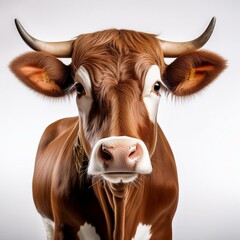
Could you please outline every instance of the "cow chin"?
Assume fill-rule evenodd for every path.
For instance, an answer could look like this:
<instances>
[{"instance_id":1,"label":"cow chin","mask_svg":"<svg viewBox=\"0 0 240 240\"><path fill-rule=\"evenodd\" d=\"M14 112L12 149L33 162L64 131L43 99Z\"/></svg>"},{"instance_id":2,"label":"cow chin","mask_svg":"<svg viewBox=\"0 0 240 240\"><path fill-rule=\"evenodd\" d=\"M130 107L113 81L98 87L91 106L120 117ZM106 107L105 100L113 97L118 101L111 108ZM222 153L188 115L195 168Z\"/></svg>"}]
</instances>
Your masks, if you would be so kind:
<instances>
[{"instance_id":1,"label":"cow chin","mask_svg":"<svg viewBox=\"0 0 240 240\"><path fill-rule=\"evenodd\" d=\"M89 162L88 171L88 175L95 176L102 176L103 179L112 183L128 183L132 182L136 180L139 174L150 174L152 171L152 167L148 151L146 146L143 141L138 139L125 136L118 136L116 137L110 137L102 139L97 142L93 148L91 156Z\"/></svg>"},{"instance_id":2,"label":"cow chin","mask_svg":"<svg viewBox=\"0 0 240 240\"><path fill-rule=\"evenodd\" d=\"M120 173L105 173L101 175L103 178L105 180L109 182L114 184L121 183L129 183L133 182L137 179L138 175L137 173L128 174Z\"/></svg>"}]
</instances>

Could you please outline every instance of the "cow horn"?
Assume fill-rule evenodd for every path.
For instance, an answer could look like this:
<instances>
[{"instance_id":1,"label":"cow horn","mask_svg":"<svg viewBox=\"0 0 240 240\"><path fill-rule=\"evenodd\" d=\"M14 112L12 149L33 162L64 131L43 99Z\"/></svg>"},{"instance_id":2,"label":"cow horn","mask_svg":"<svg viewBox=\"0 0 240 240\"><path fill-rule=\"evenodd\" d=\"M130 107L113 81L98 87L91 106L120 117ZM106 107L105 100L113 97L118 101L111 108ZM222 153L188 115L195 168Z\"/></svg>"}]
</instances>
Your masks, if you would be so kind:
<instances>
[{"instance_id":1,"label":"cow horn","mask_svg":"<svg viewBox=\"0 0 240 240\"><path fill-rule=\"evenodd\" d=\"M216 19L217 18L213 17L210 22L208 26L204 32L197 38L191 41L183 42L172 42L163 40L159 40L160 42L161 47L163 51L164 56L167 57L176 57L182 54L184 54L191 51L196 50L202 47L209 39L214 29L216 21Z\"/></svg>"},{"instance_id":2,"label":"cow horn","mask_svg":"<svg viewBox=\"0 0 240 240\"><path fill-rule=\"evenodd\" d=\"M47 42L39 40L35 38L28 34L21 24L17 19L15 19L15 23L18 31L23 40L24 40L26 44L34 50L39 51L44 51L49 53L57 57L67 57L65 58L71 57L72 53L72 47L74 40L59 42Z\"/></svg>"}]
</instances>

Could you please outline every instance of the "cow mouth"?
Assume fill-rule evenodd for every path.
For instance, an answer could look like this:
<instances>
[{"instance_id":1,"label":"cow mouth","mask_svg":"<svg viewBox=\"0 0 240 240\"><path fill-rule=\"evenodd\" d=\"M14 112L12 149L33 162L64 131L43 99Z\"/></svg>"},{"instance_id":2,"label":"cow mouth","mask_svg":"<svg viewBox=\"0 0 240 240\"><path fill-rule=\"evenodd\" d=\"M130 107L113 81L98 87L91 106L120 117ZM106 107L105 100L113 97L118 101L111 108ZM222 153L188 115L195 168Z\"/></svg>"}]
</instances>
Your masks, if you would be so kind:
<instances>
[{"instance_id":1,"label":"cow mouth","mask_svg":"<svg viewBox=\"0 0 240 240\"><path fill-rule=\"evenodd\" d=\"M133 182L137 179L138 175L136 172L109 172L107 173L103 173L102 176L105 180L111 183L128 183Z\"/></svg>"}]
</instances>

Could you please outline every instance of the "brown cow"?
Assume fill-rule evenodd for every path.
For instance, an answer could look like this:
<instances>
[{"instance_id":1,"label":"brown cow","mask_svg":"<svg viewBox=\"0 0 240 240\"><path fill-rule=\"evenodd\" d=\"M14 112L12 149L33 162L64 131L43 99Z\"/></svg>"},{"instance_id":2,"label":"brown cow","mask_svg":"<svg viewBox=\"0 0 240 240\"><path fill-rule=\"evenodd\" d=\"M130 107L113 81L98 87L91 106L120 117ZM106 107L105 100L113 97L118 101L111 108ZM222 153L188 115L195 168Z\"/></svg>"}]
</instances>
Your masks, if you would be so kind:
<instances>
[{"instance_id":1,"label":"brown cow","mask_svg":"<svg viewBox=\"0 0 240 240\"><path fill-rule=\"evenodd\" d=\"M198 38L192 41L180 43L159 40L155 35L134 31L113 29L81 35L72 41L56 43L43 42L30 36L16 20L16 25L22 37L30 47L38 51L24 54L11 62L11 69L22 82L39 93L52 97L61 97L76 92L76 100L80 116L60 120L50 125L45 131L40 142L37 154L33 180L33 196L36 207L44 220L48 239L62 239L147 240L172 240L172 221L178 201L178 183L175 162L171 149L161 129L157 123L157 114L160 95L160 91L183 97L196 93L213 81L225 67L225 60L213 53L205 51L196 51L209 39L215 24L214 17L205 32ZM57 57L71 57L73 62L68 66L64 65ZM164 63L164 57L177 57L169 66Z\"/></svg>"}]
</instances>

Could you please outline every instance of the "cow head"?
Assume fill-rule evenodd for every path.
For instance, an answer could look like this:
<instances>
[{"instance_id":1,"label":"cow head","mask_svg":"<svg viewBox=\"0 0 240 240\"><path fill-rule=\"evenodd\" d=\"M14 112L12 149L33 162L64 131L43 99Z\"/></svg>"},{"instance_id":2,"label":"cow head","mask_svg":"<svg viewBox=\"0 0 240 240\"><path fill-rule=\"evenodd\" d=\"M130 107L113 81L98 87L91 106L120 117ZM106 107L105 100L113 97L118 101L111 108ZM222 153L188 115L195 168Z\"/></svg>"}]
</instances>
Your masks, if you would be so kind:
<instances>
[{"instance_id":1,"label":"cow head","mask_svg":"<svg viewBox=\"0 0 240 240\"><path fill-rule=\"evenodd\" d=\"M113 183L134 181L139 174L148 174L152 172L151 157L155 150L157 138L157 113L161 90L177 96L186 96L196 93L212 82L225 67L225 61L219 56L213 53L204 51L197 51L209 38L214 28L215 20L213 18L206 30L199 38L192 41L182 43L178 43L159 40L155 35L127 30L119 30L115 29L81 35L74 40L65 42L55 43L44 42L36 39L29 35L16 20L16 25L21 35L28 45L38 51L25 54L15 59L11 64L11 69L22 82L39 93L52 97L61 97L76 92L76 100L79 112L79 134L84 150L89 158L88 175L100 175L105 179ZM60 57L71 57L73 62L68 66L64 65L58 58ZM169 66L164 63L164 57L177 57Z\"/></svg>"}]
</instances>

